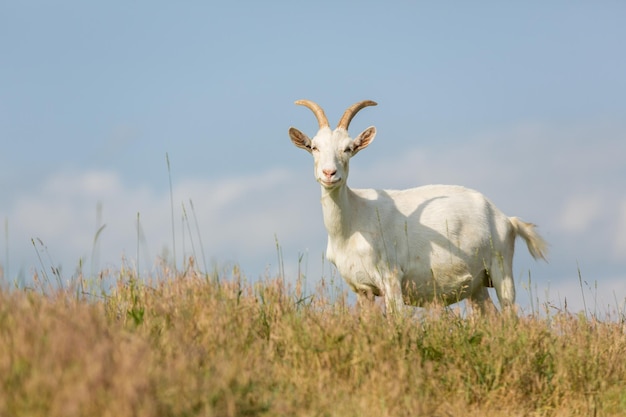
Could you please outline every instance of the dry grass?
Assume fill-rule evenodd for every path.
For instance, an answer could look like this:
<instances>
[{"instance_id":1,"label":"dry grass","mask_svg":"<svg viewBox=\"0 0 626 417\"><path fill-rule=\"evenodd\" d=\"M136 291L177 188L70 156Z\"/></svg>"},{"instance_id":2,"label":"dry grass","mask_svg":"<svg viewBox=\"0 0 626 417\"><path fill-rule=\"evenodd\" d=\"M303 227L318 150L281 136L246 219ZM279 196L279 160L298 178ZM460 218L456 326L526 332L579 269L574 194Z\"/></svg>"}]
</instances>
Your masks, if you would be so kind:
<instances>
[{"instance_id":1,"label":"dry grass","mask_svg":"<svg viewBox=\"0 0 626 417\"><path fill-rule=\"evenodd\" d=\"M278 279L250 285L235 277L219 282L194 274L176 274L163 270L164 279L149 283L139 283L130 271L121 271L115 288L108 297L86 300L74 290L41 291L27 290L4 290L0 292L0 416L214 416L275 415L321 416L609 416L626 415L626 337L622 324L614 320L599 321L564 313L548 317L463 317L449 310L434 309L419 317L384 318L380 313L362 317L342 298L329 295L332 291L323 287L310 297L303 297L299 288L286 288Z\"/></svg>"}]
</instances>

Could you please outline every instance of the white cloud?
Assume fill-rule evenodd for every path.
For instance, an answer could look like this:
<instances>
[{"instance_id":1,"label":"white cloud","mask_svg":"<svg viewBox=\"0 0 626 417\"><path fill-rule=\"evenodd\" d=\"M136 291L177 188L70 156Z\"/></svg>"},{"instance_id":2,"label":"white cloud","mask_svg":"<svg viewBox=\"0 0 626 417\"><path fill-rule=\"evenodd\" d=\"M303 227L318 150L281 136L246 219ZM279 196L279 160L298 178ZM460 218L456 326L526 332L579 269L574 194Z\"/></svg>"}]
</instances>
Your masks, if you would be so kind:
<instances>
[{"instance_id":1,"label":"white cloud","mask_svg":"<svg viewBox=\"0 0 626 417\"><path fill-rule=\"evenodd\" d=\"M105 224L111 210L117 215L112 224L118 226L124 223L122 219L128 216L128 226L113 231L114 235L125 238L132 234L133 226L133 207L155 198L145 189L125 189L120 179L116 174L109 172L62 173L54 175L44 180L40 186L30 190L20 192L6 215L9 224L10 252L17 257L21 266L28 268L35 266L39 268L34 249L30 243L32 239L38 239L46 245L50 258L55 262L62 263L66 270L78 264L79 259L84 259L91 251L97 227L97 206L102 203ZM129 247L125 245L114 250L118 261L124 247ZM109 229L102 235L110 239ZM114 239L115 243L120 244L120 239Z\"/></svg>"},{"instance_id":2,"label":"white cloud","mask_svg":"<svg viewBox=\"0 0 626 417\"><path fill-rule=\"evenodd\" d=\"M575 195L570 197L564 206L559 217L559 221L558 225L560 229L568 233L574 234L578 234L589 231L592 225L606 210L604 203L599 195Z\"/></svg>"},{"instance_id":3,"label":"white cloud","mask_svg":"<svg viewBox=\"0 0 626 417\"><path fill-rule=\"evenodd\" d=\"M100 265L119 265L123 254L132 259L136 257L138 240L137 227L137 214L146 243L140 242L140 254L148 265L166 248L171 254L172 248L171 220L172 214L169 191L163 190L159 192L142 187L126 186L116 173L91 171L83 173L60 173L50 177L35 189L22 192L4 215L8 220L13 269L13 274L18 273L16 263L25 268L41 268L30 239L41 240L48 250L44 257L62 265L69 274L81 258L88 268L97 228L97 206L101 205L101 222L106 225L99 237L98 245ZM180 266L184 246L187 257L192 254L191 239L193 239L197 258L201 256L198 236L202 239L206 257L221 262L250 262L251 266L260 269L249 274L263 274L263 265L276 259L275 235L282 245L293 244L297 240L306 241L316 222L303 221L319 211L314 195L305 196L305 189L294 181L294 176L285 171L273 170L257 175L219 180L185 179L174 185L174 218L176 233L176 248ZM183 204L187 214L187 221L183 220Z\"/></svg>"}]
</instances>

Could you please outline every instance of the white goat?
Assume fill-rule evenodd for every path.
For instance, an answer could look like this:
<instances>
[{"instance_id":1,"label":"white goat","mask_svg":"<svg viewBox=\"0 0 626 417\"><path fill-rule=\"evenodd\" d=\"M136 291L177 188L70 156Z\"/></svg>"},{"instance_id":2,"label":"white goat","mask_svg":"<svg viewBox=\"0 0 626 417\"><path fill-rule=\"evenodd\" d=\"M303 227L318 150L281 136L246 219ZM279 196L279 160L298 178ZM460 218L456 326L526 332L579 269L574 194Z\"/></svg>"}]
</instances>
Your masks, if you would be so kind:
<instances>
[{"instance_id":1,"label":"white goat","mask_svg":"<svg viewBox=\"0 0 626 417\"><path fill-rule=\"evenodd\" d=\"M328 234L327 257L336 267L343 278L357 294L360 303L383 295L387 312L399 311L403 304L418 306L437 300L447 305L468 298L477 303L482 310L493 304L486 288L494 286L502 309L512 306L515 300L515 290L512 269L515 237L519 235L525 240L532 257L545 259L547 243L534 231L534 225L505 215L480 193L460 186L442 185L430 185L404 190L351 189L347 185L350 158L370 144L376 135L375 127L368 127L352 141L347 130L354 115L364 107L377 105L372 101L364 101L354 104L345 111L335 130L331 129L322 107L308 100L298 100L296 104L305 106L314 112L319 124L319 132L311 139L293 126L288 131L293 144L313 154L315 178L321 184L323 217Z\"/></svg>"}]
</instances>

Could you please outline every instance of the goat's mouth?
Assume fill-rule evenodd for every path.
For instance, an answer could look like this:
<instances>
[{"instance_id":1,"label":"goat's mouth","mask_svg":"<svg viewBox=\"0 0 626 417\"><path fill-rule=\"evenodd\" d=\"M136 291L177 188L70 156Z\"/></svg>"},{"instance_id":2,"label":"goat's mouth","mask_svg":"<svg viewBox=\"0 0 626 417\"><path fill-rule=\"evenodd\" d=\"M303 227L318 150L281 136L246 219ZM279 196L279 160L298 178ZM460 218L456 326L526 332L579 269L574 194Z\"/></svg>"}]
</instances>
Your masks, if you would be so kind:
<instances>
[{"instance_id":1,"label":"goat's mouth","mask_svg":"<svg viewBox=\"0 0 626 417\"><path fill-rule=\"evenodd\" d=\"M340 177L339 179L335 179L329 180L319 179L318 182L325 188L330 189L328 188L333 188L339 185L341 181Z\"/></svg>"}]
</instances>

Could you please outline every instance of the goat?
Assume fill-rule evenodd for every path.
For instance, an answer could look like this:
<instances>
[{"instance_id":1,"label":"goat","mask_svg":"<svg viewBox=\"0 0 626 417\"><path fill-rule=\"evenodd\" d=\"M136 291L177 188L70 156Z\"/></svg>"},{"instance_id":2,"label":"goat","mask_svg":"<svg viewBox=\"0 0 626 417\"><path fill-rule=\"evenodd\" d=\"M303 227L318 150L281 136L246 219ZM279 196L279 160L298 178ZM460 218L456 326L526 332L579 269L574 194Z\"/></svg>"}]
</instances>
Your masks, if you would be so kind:
<instances>
[{"instance_id":1,"label":"goat","mask_svg":"<svg viewBox=\"0 0 626 417\"><path fill-rule=\"evenodd\" d=\"M520 235L526 242L530 254L536 259L546 259L547 244L535 230L535 225L504 214L480 192L454 185L429 185L402 190L350 189L347 184L350 158L368 146L376 136L375 126L368 127L353 140L347 132L351 119L364 107L378 105L368 100L356 103L346 110L335 129L331 130L323 108L308 99L294 102L309 108L317 118L319 130L312 139L294 127L289 128L290 139L297 146L313 155L315 179L321 184L323 219L328 235L326 256L357 295L359 305L383 295L387 314L399 311L404 304L421 307L435 300L448 305L467 298L477 304L482 311L493 305L487 287L494 287L502 310L515 305L515 291L512 267L515 238Z\"/></svg>"}]
</instances>

